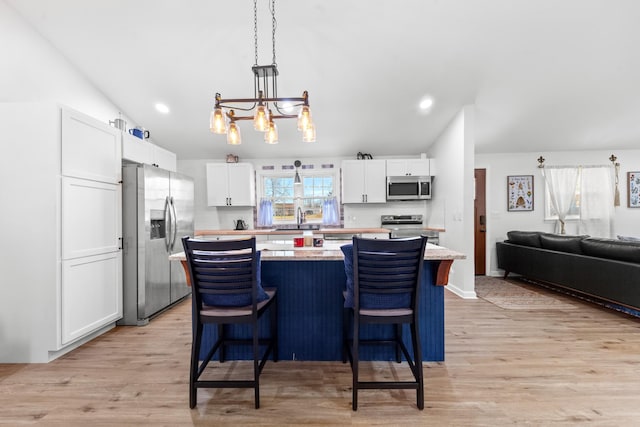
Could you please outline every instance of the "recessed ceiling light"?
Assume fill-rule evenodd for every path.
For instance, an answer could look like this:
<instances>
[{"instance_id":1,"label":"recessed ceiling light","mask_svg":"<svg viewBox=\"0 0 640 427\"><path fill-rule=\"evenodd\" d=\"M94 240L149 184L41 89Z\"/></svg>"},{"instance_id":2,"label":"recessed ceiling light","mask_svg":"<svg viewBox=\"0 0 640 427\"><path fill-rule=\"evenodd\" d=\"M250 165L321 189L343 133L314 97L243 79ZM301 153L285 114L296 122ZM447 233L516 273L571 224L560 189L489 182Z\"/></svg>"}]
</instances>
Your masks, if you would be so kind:
<instances>
[{"instance_id":1,"label":"recessed ceiling light","mask_svg":"<svg viewBox=\"0 0 640 427\"><path fill-rule=\"evenodd\" d=\"M434 102L432 98L430 96L426 96L421 100L419 105L420 109L424 111L428 110L432 107Z\"/></svg>"},{"instance_id":2,"label":"recessed ceiling light","mask_svg":"<svg viewBox=\"0 0 640 427\"><path fill-rule=\"evenodd\" d=\"M161 113L166 114L170 112L169 107L164 104L160 103L156 103L155 106L156 110L160 112Z\"/></svg>"}]
</instances>

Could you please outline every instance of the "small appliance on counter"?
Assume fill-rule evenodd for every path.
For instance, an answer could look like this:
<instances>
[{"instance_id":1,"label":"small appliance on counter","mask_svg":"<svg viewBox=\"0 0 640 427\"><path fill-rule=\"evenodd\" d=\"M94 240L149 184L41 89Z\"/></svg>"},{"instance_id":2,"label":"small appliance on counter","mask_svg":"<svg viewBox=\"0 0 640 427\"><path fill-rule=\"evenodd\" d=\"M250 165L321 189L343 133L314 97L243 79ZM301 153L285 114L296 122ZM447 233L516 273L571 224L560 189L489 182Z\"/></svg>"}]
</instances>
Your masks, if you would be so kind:
<instances>
[{"instance_id":1,"label":"small appliance on counter","mask_svg":"<svg viewBox=\"0 0 640 427\"><path fill-rule=\"evenodd\" d=\"M239 220L234 220L234 224L235 230L239 231L242 230L247 230L248 228L248 226L246 222L242 219L237 219Z\"/></svg>"}]
</instances>

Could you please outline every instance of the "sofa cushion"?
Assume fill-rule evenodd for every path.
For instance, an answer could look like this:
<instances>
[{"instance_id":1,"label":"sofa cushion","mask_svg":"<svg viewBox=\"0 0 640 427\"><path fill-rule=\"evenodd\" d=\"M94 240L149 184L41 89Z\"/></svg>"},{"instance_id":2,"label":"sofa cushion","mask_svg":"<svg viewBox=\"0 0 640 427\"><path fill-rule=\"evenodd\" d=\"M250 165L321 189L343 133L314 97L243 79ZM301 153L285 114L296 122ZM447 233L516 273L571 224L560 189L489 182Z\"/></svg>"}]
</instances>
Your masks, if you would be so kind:
<instances>
[{"instance_id":1,"label":"sofa cushion","mask_svg":"<svg viewBox=\"0 0 640 427\"><path fill-rule=\"evenodd\" d=\"M583 254L603 258L613 259L621 261L640 263L640 242L627 242L613 239L593 238L582 239L581 244Z\"/></svg>"},{"instance_id":2,"label":"sofa cushion","mask_svg":"<svg viewBox=\"0 0 640 427\"><path fill-rule=\"evenodd\" d=\"M541 248L540 237L541 232L537 231L509 231L507 234L509 243L519 244L525 246Z\"/></svg>"},{"instance_id":3,"label":"sofa cushion","mask_svg":"<svg viewBox=\"0 0 640 427\"><path fill-rule=\"evenodd\" d=\"M563 252L582 254L583 252L580 243L583 239L589 237L585 235L575 236L577 235L563 235L544 233L540 235L541 248Z\"/></svg>"}]
</instances>

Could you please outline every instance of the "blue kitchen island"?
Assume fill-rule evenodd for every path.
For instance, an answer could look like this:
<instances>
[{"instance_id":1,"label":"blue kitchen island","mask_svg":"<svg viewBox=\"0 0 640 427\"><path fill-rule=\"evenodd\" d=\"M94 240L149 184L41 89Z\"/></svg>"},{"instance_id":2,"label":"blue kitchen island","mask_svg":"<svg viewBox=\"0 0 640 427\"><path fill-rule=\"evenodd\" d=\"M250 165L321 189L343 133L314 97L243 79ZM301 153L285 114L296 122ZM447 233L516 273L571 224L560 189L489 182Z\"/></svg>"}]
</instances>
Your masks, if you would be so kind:
<instances>
[{"instance_id":1,"label":"blue kitchen island","mask_svg":"<svg viewBox=\"0 0 640 427\"><path fill-rule=\"evenodd\" d=\"M297 360L320 361L341 360L343 301L343 294L346 284L343 256L338 245L334 243L324 248L284 248L269 242L258 244L258 249L262 250L262 282L264 287L274 287L278 289L278 306L279 360ZM419 295L419 317L423 359L427 361L443 361L445 356L444 347L444 287L447 283L449 269L454 259L463 259L465 255L429 244L425 253L424 270ZM396 360L392 346L366 346L361 351L361 360ZM390 325L369 325L361 333L363 338L389 336L393 333ZM249 348L236 347L228 348L227 355L230 359L251 359ZM217 334L216 327L205 328L203 348L207 348L206 342L213 342ZM242 325L229 325L229 333L238 336L248 336L248 329ZM405 328L405 340L411 352L409 330ZM261 333L268 333L267 321L261 323ZM171 256L175 260L184 260L184 253Z\"/></svg>"}]
</instances>

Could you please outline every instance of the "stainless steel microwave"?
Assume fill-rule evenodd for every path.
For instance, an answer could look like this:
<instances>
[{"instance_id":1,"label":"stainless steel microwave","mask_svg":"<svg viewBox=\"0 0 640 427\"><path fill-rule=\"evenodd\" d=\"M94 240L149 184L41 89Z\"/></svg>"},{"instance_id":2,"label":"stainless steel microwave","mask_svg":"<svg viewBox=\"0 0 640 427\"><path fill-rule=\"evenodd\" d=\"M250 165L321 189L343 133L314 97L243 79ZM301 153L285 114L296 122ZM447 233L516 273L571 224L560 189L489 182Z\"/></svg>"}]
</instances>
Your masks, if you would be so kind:
<instances>
[{"instance_id":1,"label":"stainless steel microwave","mask_svg":"<svg viewBox=\"0 0 640 427\"><path fill-rule=\"evenodd\" d=\"M388 201L401 200L418 200L431 199L431 176L388 176L387 179L386 198Z\"/></svg>"}]
</instances>

